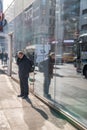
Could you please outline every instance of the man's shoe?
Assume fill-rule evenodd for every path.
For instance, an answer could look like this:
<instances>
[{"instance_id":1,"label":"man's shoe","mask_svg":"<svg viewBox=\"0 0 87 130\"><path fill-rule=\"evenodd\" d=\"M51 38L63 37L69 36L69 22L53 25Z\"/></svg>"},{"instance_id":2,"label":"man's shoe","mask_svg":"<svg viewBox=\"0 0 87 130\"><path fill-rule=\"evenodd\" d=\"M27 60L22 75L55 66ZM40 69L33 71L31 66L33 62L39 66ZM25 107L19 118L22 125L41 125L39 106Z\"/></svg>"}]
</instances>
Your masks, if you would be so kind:
<instances>
[{"instance_id":1,"label":"man's shoe","mask_svg":"<svg viewBox=\"0 0 87 130\"><path fill-rule=\"evenodd\" d=\"M49 94L44 94L44 97L49 98L51 98L51 95Z\"/></svg>"},{"instance_id":2,"label":"man's shoe","mask_svg":"<svg viewBox=\"0 0 87 130\"><path fill-rule=\"evenodd\" d=\"M16 97L23 97L23 95L19 95Z\"/></svg>"},{"instance_id":3,"label":"man's shoe","mask_svg":"<svg viewBox=\"0 0 87 130\"><path fill-rule=\"evenodd\" d=\"M51 98L51 95L49 94L46 96L49 98Z\"/></svg>"},{"instance_id":4,"label":"man's shoe","mask_svg":"<svg viewBox=\"0 0 87 130\"><path fill-rule=\"evenodd\" d=\"M27 96L23 96L22 99L27 99L29 97Z\"/></svg>"},{"instance_id":5,"label":"man's shoe","mask_svg":"<svg viewBox=\"0 0 87 130\"><path fill-rule=\"evenodd\" d=\"M44 94L45 97L51 99L51 95L49 94Z\"/></svg>"}]
</instances>

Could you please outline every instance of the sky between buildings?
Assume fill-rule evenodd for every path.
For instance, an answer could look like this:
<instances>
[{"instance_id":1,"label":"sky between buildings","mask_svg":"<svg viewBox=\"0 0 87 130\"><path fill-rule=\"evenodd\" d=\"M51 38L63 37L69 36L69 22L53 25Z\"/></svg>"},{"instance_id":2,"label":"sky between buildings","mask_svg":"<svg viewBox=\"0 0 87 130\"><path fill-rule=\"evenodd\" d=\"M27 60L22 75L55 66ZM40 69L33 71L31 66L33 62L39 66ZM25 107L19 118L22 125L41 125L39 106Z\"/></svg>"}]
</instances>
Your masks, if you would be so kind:
<instances>
[{"instance_id":1,"label":"sky between buildings","mask_svg":"<svg viewBox=\"0 0 87 130\"><path fill-rule=\"evenodd\" d=\"M4 12L13 0L3 0L3 10Z\"/></svg>"}]
</instances>

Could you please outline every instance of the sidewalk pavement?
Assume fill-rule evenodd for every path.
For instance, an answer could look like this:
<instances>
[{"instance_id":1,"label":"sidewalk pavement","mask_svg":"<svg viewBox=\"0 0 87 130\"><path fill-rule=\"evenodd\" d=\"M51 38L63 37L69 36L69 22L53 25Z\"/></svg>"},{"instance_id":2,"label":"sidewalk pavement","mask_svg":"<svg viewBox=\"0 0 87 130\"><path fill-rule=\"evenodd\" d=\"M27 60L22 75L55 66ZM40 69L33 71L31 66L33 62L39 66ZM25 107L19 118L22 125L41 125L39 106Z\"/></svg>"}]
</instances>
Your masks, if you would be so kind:
<instances>
[{"instance_id":1,"label":"sidewalk pavement","mask_svg":"<svg viewBox=\"0 0 87 130\"><path fill-rule=\"evenodd\" d=\"M69 123L59 114L52 110L46 105L38 99L33 95L30 92L29 96L29 99L25 100L25 99L18 98L17 96L19 93L19 84L18 84L5 74L4 74L2 70L0 70L0 130L78 130L75 128Z\"/></svg>"}]
</instances>

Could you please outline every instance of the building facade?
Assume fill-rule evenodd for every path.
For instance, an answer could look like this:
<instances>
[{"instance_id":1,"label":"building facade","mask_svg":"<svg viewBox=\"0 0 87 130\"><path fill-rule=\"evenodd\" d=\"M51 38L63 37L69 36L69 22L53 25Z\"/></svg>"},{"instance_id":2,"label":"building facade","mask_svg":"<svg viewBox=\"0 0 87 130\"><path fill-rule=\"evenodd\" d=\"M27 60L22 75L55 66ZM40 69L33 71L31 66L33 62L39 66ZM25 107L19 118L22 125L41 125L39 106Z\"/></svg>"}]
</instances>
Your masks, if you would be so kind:
<instances>
[{"instance_id":1,"label":"building facade","mask_svg":"<svg viewBox=\"0 0 87 130\"><path fill-rule=\"evenodd\" d=\"M85 0L81 0L80 5L80 24L79 22L80 26L79 25L80 29L80 33L82 33L80 34L87 33L87 8L86 4L87 6L87 1Z\"/></svg>"},{"instance_id":2,"label":"building facade","mask_svg":"<svg viewBox=\"0 0 87 130\"><path fill-rule=\"evenodd\" d=\"M60 42L59 43L59 47L61 43L62 49L62 51L66 53L70 53L68 52L72 53L73 49L74 39L76 38L76 34L79 33L79 24L80 8L80 0L71 0L73 1L63 0L62 1L60 0L55 1L57 2L56 7L56 29L55 33L56 41Z\"/></svg>"},{"instance_id":3,"label":"building facade","mask_svg":"<svg viewBox=\"0 0 87 130\"><path fill-rule=\"evenodd\" d=\"M3 18L4 20L3 8L2 0L0 0L0 32L4 31L3 30Z\"/></svg>"},{"instance_id":4,"label":"building facade","mask_svg":"<svg viewBox=\"0 0 87 130\"><path fill-rule=\"evenodd\" d=\"M5 48L4 49L5 43L5 39L3 34L3 30L4 20L3 7L3 0L0 0L0 52L2 52Z\"/></svg>"},{"instance_id":5,"label":"building facade","mask_svg":"<svg viewBox=\"0 0 87 130\"><path fill-rule=\"evenodd\" d=\"M16 48L20 50L20 49L24 48L29 45L34 44L40 44L44 42L46 43L53 40L54 39L55 31L55 4L56 0L47 2L46 0L40 1L41 0L37 0L29 2L28 3L27 5L26 2L22 1L21 3L14 0L10 7L6 10L5 15L8 22L7 26L5 26L4 31L8 30L8 32L11 32L13 28L14 34L14 42L18 44L16 44L14 45L15 51L17 51ZM47 8L48 7L50 8ZM19 20L20 19L22 20ZM26 44L23 44L24 43Z\"/></svg>"},{"instance_id":6,"label":"building facade","mask_svg":"<svg viewBox=\"0 0 87 130\"><path fill-rule=\"evenodd\" d=\"M3 0L0 0L0 12L4 11L3 10L3 2L2 4Z\"/></svg>"}]
</instances>

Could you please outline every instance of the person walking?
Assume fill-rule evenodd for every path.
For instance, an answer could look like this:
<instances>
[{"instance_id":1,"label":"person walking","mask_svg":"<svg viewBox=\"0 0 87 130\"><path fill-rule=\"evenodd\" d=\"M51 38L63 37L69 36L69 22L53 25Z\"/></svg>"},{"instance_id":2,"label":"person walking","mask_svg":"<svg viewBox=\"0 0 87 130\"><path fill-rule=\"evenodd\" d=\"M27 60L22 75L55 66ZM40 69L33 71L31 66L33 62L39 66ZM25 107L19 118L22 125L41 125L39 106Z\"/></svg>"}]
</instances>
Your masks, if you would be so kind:
<instances>
[{"instance_id":1,"label":"person walking","mask_svg":"<svg viewBox=\"0 0 87 130\"><path fill-rule=\"evenodd\" d=\"M29 91L28 82L29 75L31 68L31 60L25 56L25 54L21 51L19 51L17 55L18 56L17 61L17 63L19 71L20 87L20 95L18 95L18 97L22 97L24 99L28 98Z\"/></svg>"}]
</instances>

